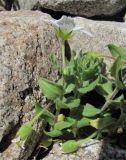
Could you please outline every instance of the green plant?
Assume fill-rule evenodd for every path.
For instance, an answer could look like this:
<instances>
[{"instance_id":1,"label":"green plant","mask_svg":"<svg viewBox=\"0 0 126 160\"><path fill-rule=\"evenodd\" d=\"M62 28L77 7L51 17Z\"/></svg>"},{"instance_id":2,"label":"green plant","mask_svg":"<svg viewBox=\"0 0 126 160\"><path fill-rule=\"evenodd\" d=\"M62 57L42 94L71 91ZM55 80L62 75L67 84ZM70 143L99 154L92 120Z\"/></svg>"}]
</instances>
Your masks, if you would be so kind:
<instances>
[{"instance_id":1,"label":"green plant","mask_svg":"<svg viewBox=\"0 0 126 160\"><path fill-rule=\"evenodd\" d=\"M38 81L38 84L42 93L48 100L52 101L55 107L55 113L51 113L49 110L44 108L37 102L35 104L36 115L33 120L22 126L17 133L17 138L16 140L19 145L24 144L27 138L31 135L32 131L32 127L34 123L38 120L45 119L50 126L48 131L43 128L43 137L41 143L41 145L45 147L49 147L53 141L53 139L58 138L64 141L63 137L70 135L72 139L65 142L62 146L64 152L68 153L76 151L81 144L87 141L92 138L100 139L105 137L109 137L116 133L119 128L125 129L126 125L126 118L125 120L126 113L125 100L123 92L126 87L126 63L126 51L123 49L112 44L109 44L108 47L112 55L113 63L112 68L108 71L106 71L106 65L103 59L108 57L106 56L102 56L94 52L81 53L77 54L75 53L71 55L71 59L69 61L65 56L65 52L64 45L65 41L72 36L72 30L67 31L60 27L56 29L58 35L60 39L62 51L62 66L56 66L59 70L59 79L57 82L53 82L44 78L40 78ZM92 95L92 91L99 95L103 98L105 102L101 106L94 105L90 101ZM82 128L85 133L85 127L94 128L93 132L86 133L86 137L80 140L80 132ZM52 62L56 63L56 58L54 54L52 56ZM101 99L95 99L95 101L101 101ZM119 95L119 91L121 91Z\"/></svg>"}]
</instances>

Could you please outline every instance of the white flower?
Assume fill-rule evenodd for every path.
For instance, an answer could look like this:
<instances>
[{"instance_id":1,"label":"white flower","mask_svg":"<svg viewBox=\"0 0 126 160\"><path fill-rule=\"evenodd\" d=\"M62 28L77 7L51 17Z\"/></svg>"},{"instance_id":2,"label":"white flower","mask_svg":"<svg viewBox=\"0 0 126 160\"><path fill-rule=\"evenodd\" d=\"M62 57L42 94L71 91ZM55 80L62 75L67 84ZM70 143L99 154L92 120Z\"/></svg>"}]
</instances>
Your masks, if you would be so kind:
<instances>
[{"instance_id":1,"label":"white flower","mask_svg":"<svg viewBox=\"0 0 126 160\"><path fill-rule=\"evenodd\" d=\"M78 31L80 30L84 33L92 37L92 34L89 32L84 30L84 28L77 25L75 23L73 18L65 16L62 16L62 18L58 20L50 20L50 22L54 25L56 29L59 29L67 33Z\"/></svg>"}]
</instances>

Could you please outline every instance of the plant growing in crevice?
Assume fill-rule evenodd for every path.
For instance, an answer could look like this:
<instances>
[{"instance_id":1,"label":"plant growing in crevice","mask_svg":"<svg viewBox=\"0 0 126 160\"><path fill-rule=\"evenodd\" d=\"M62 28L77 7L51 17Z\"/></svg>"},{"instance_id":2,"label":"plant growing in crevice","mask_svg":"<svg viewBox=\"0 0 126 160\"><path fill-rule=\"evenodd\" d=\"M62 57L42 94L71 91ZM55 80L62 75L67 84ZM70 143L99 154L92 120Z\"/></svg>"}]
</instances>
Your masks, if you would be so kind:
<instances>
[{"instance_id":1,"label":"plant growing in crevice","mask_svg":"<svg viewBox=\"0 0 126 160\"><path fill-rule=\"evenodd\" d=\"M72 140L68 140L62 144L62 148L65 153L75 152L81 144L87 141L92 138L100 139L105 137L109 137L117 133L121 128L122 132L126 127L126 118L125 120L126 112L126 104L123 92L125 90L126 82L126 51L123 49L112 44L109 44L108 47L112 55L114 61L112 66L109 71L105 70L106 65L104 61L104 57L93 51L85 53L73 54L72 53L70 61L65 56L65 52L64 45L65 41L71 37L74 30L75 25L73 19L69 19L70 25L67 24L68 22L66 17L61 18L63 19L52 23L57 27L56 31L61 43L62 65L57 67L59 70L59 78L57 82L53 82L44 78L40 78L38 81L38 84L42 93L48 100L52 101L55 107L55 113L50 112L48 109L44 108L37 102L35 104L36 116L29 122L23 125L18 131L16 140L17 144L22 145L31 134L33 124L37 121L43 119L49 124L49 130L43 129L43 138L40 144L46 148L50 146L54 139L61 139L64 141L64 137L70 135ZM100 106L96 106L90 103L86 98L87 92L91 99L91 92L94 90L105 99L105 103ZM86 133L89 135L80 138L80 131L82 128L84 133L86 126L94 129L92 133ZM54 54L52 56L52 62L56 63L56 58ZM91 34L87 32L84 32L90 35L91 37ZM114 114L119 111L118 115ZM96 101L100 101L100 99L96 99ZM121 91L121 94L117 94Z\"/></svg>"}]
</instances>

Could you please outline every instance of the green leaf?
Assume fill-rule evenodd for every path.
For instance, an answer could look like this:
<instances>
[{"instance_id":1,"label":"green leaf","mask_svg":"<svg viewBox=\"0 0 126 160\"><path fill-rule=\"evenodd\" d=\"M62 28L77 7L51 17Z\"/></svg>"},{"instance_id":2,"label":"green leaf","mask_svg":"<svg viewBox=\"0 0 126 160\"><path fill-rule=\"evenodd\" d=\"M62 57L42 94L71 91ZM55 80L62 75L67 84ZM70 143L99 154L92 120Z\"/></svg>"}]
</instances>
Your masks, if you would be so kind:
<instances>
[{"instance_id":1,"label":"green leaf","mask_svg":"<svg viewBox=\"0 0 126 160\"><path fill-rule=\"evenodd\" d=\"M63 87L62 86L55 83L44 78L40 78L42 79L39 79L38 83L41 90L44 95L49 99L54 100L58 97L62 96L64 93Z\"/></svg>"},{"instance_id":2,"label":"green leaf","mask_svg":"<svg viewBox=\"0 0 126 160\"><path fill-rule=\"evenodd\" d=\"M97 92L98 93L103 96L106 97L109 95L111 95L113 91L112 84L112 82L111 81L107 81L107 82L101 84L97 84L96 88L95 88Z\"/></svg>"},{"instance_id":3,"label":"green leaf","mask_svg":"<svg viewBox=\"0 0 126 160\"><path fill-rule=\"evenodd\" d=\"M44 134L42 137L40 144L42 147L47 148L52 144L53 140L51 137Z\"/></svg>"},{"instance_id":4,"label":"green leaf","mask_svg":"<svg viewBox=\"0 0 126 160\"><path fill-rule=\"evenodd\" d=\"M47 132L45 131L44 133L49 136L53 138L58 137L63 135L63 132L59 130L55 129L49 132Z\"/></svg>"},{"instance_id":5,"label":"green leaf","mask_svg":"<svg viewBox=\"0 0 126 160\"><path fill-rule=\"evenodd\" d=\"M54 66L57 62L57 58L55 53L53 52L51 53L50 53L49 57L51 61L53 64Z\"/></svg>"},{"instance_id":6,"label":"green leaf","mask_svg":"<svg viewBox=\"0 0 126 160\"><path fill-rule=\"evenodd\" d=\"M39 117L47 121L50 125L54 125L54 121L55 117L52 113L45 108L44 107L44 110L38 102L35 103L35 108L36 114L39 114L43 109L43 112L41 116Z\"/></svg>"},{"instance_id":7,"label":"green leaf","mask_svg":"<svg viewBox=\"0 0 126 160\"><path fill-rule=\"evenodd\" d=\"M64 153L70 153L74 152L78 150L79 144L74 140L70 140L62 144L62 149Z\"/></svg>"},{"instance_id":8,"label":"green leaf","mask_svg":"<svg viewBox=\"0 0 126 160\"><path fill-rule=\"evenodd\" d=\"M71 123L74 124L76 123L76 119L71 117L66 117L65 120L66 121Z\"/></svg>"},{"instance_id":9,"label":"green leaf","mask_svg":"<svg viewBox=\"0 0 126 160\"><path fill-rule=\"evenodd\" d=\"M113 57L117 57L120 56L122 60L126 60L126 51L124 49L113 44L109 44L108 47Z\"/></svg>"},{"instance_id":10,"label":"green leaf","mask_svg":"<svg viewBox=\"0 0 126 160\"><path fill-rule=\"evenodd\" d=\"M88 81L84 81L83 83L83 87L86 87L90 85L89 80Z\"/></svg>"},{"instance_id":11,"label":"green leaf","mask_svg":"<svg viewBox=\"0 0 126 160\"><path fill-rule=\"evenodd\" d=\"M67 94L71 92L75 89L75 84L71 84L73 83L69 84L65 90L66 95Z\"/></svg>"},{"instance_id":12,"label":"green leaf","mask_svg":"<svg viewBox=\"0 0 126 160\"><path fill-rule=\"evenodd\" d=\"M80 99L74 99L74 97L70 97L66 99L68 100L66 102L67 108L72 109L78 107L79 107L80 103Z\"/></svg>"},{"instance_id":13,"label":"green leaf","mask_svg":"<svg viewBox=\"0 0 126 160\"><path fill-rule=\"evenodd\" d=\"M74 99L74 97L70 97L66 99L65 97L64 100L57 99L56 101L57 105L57 108L64 109L72 109L78 107L80 104L80 99Z\"/></svg>"},{"instance_id":14,"label":"green leaf","mask_svg":"<svg viewBox=\"0 0 126 160\"><path fill-rule=\"evenodd\" d=\"M54 128L58 130L62 130L68 128L69 128L75 123L66 121L60 121L62 122L57 122L54 127Z\"/></svg>"},{"instance_id":15,"label":"green leaf","mask_svg":"<svg viewBox=\"0 0 126 160\"><path fill-rule=\"evenodd\" d=\"M25 141L26 141L26 140L32 133L32 126L30 122L27 123L21 126L16 135L16 137L19 137L20 139L20 141L16 143L21 144Z\"/></svg>"},{"instance_id":16,"label":"green leaf","mask_svg":"<svg viewBox=\"0 0 126 160\"><path fill-rule=\"evenodd\" d=\"M82 115L86 117L93 117L97 115L100 111L100 109L96 108L93 106L89 104L86 104L84 107L84 109Z\"/></svg>"},{"instance_id":17,"label":"green leaf","mask_svg":"<svg viewBox=\"0 0 126 160\"><path fill-rule=\"evenodd\" d=\"M90 124L90 119L86 118L83 118L77 122L77 128L81 128L87 126L91 125Z\"/></svg>"},{"instance_id":18,"label":"green leaf","mask_svg":"<svg viewBox=\"0 0 126 160\"><path fill-rule=\"evenodd\" d=\"M99 119L99 125L98 123L99 128L98 126L99 129L104 129L110 127L114 127L116 124L117 120L116 119L111 117L112 116L107 116Z\"/></svg>"},{"instance_id":19,"label":"green leaf","mask_svg":"<svg viewBox=\"0 0 126 160\"><path fill-rule=\"evenodd\" d=\"M110 72L111 70L111 74L115 79L117 87L122 88L120 89L124 88L123 82L122 79L122 75L121 70L122 66L122 62L120 57L119 56L113 64L113 67L112 65Z\"/></svg>"},{"instance_id":20,"label":"green leaf","mask_svg":"<svg viewBox=\"0 0 126 160\"><path fill-rule=\"evenodd\" d=\"M85 94L93 90L93 88L94 90L99 81L99 78L98 78L93 82L89 84L89 85L82 88L80 88L78 89L79 93ZM87 82L87 81L86 80L86 82Z\"/></svg>"},{"instance_id":21,"label":"green leaf","mask_svg":"<svg viewBox=\"0 0 126 160\"><path fill-rule=\"evenodd\" d=\"M36 114L39 114L43 109L39 103L37 101L35 104L35 108Z\"/></svg>"}]
</instances>

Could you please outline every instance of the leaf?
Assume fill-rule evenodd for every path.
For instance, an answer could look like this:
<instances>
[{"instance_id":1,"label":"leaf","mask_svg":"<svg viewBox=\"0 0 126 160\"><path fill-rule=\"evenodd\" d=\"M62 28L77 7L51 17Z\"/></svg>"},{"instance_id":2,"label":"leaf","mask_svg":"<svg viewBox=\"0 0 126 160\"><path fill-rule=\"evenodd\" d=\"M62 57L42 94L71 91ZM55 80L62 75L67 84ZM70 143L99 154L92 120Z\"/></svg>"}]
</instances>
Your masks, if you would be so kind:
<instances>
[{"instance_id":1,"label":"leaf","mask_svg":"<svg viewBox=\"0 0 126 160\"><path fill-rule=\"evenodd\" d=\"M76 119L71 117L66 117L65 120L66 121L71 123L74 124L76 123Z\"/></svg>"},{"instance_id":2,"label":"leaf","mask_svg":"<svg viewBox=\"0 0 126 160\"><path fill-rule=\"evenodd\" d=\"M123 94L117 98L113 100L111 100L110 107L116 109L121 109L123 105L122 105L124 101L124 95Z\"/></svg>"},{"instance_id":3,"label":"leaf","mask_svg":"<svg viewBox=\"0 0 126 160\"><path fill-rule=\"evenodd\" d=\"M42 147L47 148L52 144L53 140L51 137L44 134L42 137L40 144Z\"/></svg>"},{"instance_id":4,"label":"leaf","mask_svg":"<svg viewBox=\"0 0 126 160\"><path fill-rule=\"evenodd\" d=\"M35 108L36 114L39 114L43 109L39 103L37 101L35 104Z\"/></svg>"},{"instance_id":5,"label":"leaf","mask_svg":"<svg viewBox=\"0 0 126 160\"><path fill-rule=\"evenodd\" d=\"M54 127L56 130L60 130L60 131L64 129L69 128L74 124L73 122L61 121L62 122L57 122Z\"/></svg>"},{"instance_id":6,"label":"leaf","mask_svg":"<svg viewBox=\"0 0 126 160\"><path fill-rule=\"evenodd\" d=\"M83 118L77 122L77 128L81 128L87 126L91 125L90 124L90 119L86 118Z\"/></svg>"},{"instance_id":7,"label":"leaf","mask_svg":"<svg viewBox=\"0 0 126 160\"><path fill-rule=\"evenodd\" d=\"M36 114L38 114L43 110L43 112L40 118L44 119L51 125L55 124L54 123L55 116L49 111L45 108L43 109L40 104L37 102L35 104L35 108Z\"/></svg>"},{"instance_id":8,"label":"leaf","mask_svg":"<svg viewBox=\"0 0 126 160\"><path fill-rule=\"evenodd\" d=\"M98 78L93 82L89 84L89 85L82 88L80 88L78 89L79 93L85 94L93 90L93 88L94 90L99 81L99 78Z\"/></svg>"},{"instance_id":9,"label":"leaf","mask_svg":"<svg viewBox=\"0 0 126 160\"><path fill-rule=\"evenodd\" d=\"M100 118L99 123L99 127L100 129L108 127L112 125L113 123L115 125L117 121L116 119L111 117L112 116L107 116L103 118Z\"/></svg>"},{"instance_id":10,"label":"leaf","mask_svg":"<svg viewBox=\"0 0 126 160\"><path fill-rule=\"evenodd\" d=\"M109 44L108 47L113 57L117 57L120 56L122 60L126 60L126 52L123 48L119 47L117 47L117 46L113 44Z\"/></svg>"},{"instance_id":11,"label":"leaf","mask_svg":"<svg viewBox=\"0 0 126 160\"><path fill-rule=\"evenodd\" d=\"M71 92L75 89L75 84L71 84L73 83L69 84L65 90L66 95L67 94Z\"/></svg>"},{"instance_id":12,"label":"leaf","mask_svg":"<svg viewBox=\"0 0 126 160\"><path fill-rule=\"evenodd\" d=\"M74 65L69 63L70 64L63 69L63 74L66 76L70 76L74 75Z\"/></svg>"},{"instance_id":13,"label":"leaf","mask_svg":"<svg viewBox=\"0 0 126 160\"><path fill-rule=\"evenodd\" d=\"M95 88L97 92L98 93L103 96L106 97L109 95L111 95L113 91L112 84L112 82L111 81L107 81L107 82L101 84L97 84L96 88Z\"/></svg>"},{"instance_id":14,"label":"leaf","mask_svg":"<svg viewBox=\"0 0 126 160\"><path fill-rule=\"evenodd\" d=\"M53 53L50 53L49 57L51 61L53 64L54 66L56 64L57 60L56 53L52 52Z\"/></svg>"},{"instance_id":15,"label":"leaf","mask_svg":"<svg viewBox=\"0 0 126 160\"><path fill-rule=\"evenodd\" d=\"M53 138L58 137L63 135L63 132L59 130L55 129L49 132L47 132L45 131L44 133L49 136Z\"/></svg>"},{"instance_id":16,"label":"leaf","mask_svg":"<svg viewBox=\"0 0 126 160\"><path fill-rule=\"evenodd\" d=\"M70 140L62 144L62 149L64 153L70 153L74 152L78 150L79 144L74 140Z\"/></svg>"},{"instance_id":17,"label":"leaf","mask_svg":"<svg viewBox=\"0 0 126 160\"><path fill-rule=\"evenodd\" d=\"M57 105L57 108L64 109L72 109L78 107L80 104L80 99L74 99L74 97L70 97L66 99L64 97L64 100L57 99L56 101Z\"/></svg>"},{"instance_id":18,"label":"leaf","mask_svg":"<svg viewBox=\"0 0 126 160\"><path fill-rule=\"evenodd\" d=\"M120 89L124 88L124 85L123 84L121 71L122 65L121 59L122 58L118 57L113 64L113 67L112 65L110 72L111 70L111 74L115 79L115 80L117 87L122 88Z\"/></svg>"},{"instance_id":19,"label":"leaf","mask_svg":"<svg viewBox=\"0 0 126 160\"><path fill-rule=\"evenodd\" d=\"M90 82L89 84L89 79L88 81L84 81L83 83L83 87L85 87L89 86Z\"/></svg>"},{"instance_id":20,"label":"leaf","mask_svg":"<svg viewBox=\"0 0 126 160\"><path fill-rule=\"evenodd\" d=\"M40 78L42 79L39 79L38 83L41 90L45 96L49 99L54 100L58 97L62 96L64 92L63 87L62 86L55 83L44 78Z\"/></svg>"},{"instance_id":21,"label":"leaf","mask_svg":"<svg viewBox=\"0 0 126 160\"><path fill-rule=\"evenodd\" d=\"M20 145L25 141L26 141L26 140L32 133L32 126L30 122L27 123L21 126L16 135L16 137L19 137L19 141L16 143Z\"/></svg>"},{"instance_id":22,"label":"leaf","mask_svg":"<svg viewBox=\"0 0 126 160\"><path fill-rule=\"evenodd\" d=\"M80 103L80 99L74 99L74 97L70 97L68 98L67 99L66 104L67 108L72 109L78 107L79 107Z\"/></svg>"},{"instance_id":23,"label":"leaf","mask_svg":"<svg viewBox=\"0 0 126 160\"><path fill-rule=\"evenodd\" d=\"M93 117L97 115L100 111L100 109L96 108L93 106L89 104L86 104L84 107L84 109L82 115L86 117Z\"/></svg>"}]
</instances>

